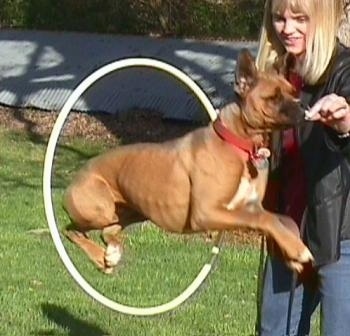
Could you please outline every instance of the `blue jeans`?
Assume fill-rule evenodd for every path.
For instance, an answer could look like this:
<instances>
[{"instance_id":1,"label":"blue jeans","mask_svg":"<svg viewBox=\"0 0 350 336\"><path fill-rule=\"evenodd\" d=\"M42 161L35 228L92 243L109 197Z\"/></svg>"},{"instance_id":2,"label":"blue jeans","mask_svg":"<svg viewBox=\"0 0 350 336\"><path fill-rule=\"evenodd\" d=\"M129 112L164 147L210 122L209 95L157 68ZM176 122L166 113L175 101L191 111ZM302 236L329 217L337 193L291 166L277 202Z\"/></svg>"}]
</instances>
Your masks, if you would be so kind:
<instances>
[{"instance_id":1,"label":"blue jeans","mask_svg":"<svg viewBox=\"0 0 350 336\"><path fill-rule=\"evenodd\" d=\"M350 336L350 240L341 242L341 254L340 258L337 262L327 265L321 267L316 270L313 284L306 284L297 283L291 314L290 335L297 336L302 336L309 335L310 329L310 319L319 303L321 310L321 335L326 336ZM261 321L260 336L286 336L287 315L290 289L292 278L292 272L280 261L274 258L268 257L266 263L265 268L261 314Z\"/></svg>"}]
</instances>

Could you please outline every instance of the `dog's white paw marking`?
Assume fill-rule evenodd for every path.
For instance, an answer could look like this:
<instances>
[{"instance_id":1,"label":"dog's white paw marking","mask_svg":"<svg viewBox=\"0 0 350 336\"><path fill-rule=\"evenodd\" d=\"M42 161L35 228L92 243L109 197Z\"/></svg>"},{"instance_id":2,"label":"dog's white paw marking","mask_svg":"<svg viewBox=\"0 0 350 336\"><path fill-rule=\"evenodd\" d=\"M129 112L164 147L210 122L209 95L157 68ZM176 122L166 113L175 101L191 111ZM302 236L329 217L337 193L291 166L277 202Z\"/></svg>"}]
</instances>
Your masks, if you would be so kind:
<instances>
[{"instance_id":1,"label":"dog's white paw marking","mask_svg":"<svg viewBox=\"0 0 350 336\"><path fill-rule=\"evenodd\" d=\"M295 261L289 261L287 264L289 268L293 269L291 270L298 272L296 273L301 273L303 269L303 264L300 263Z\"/></svg>"},{"instance_id":2,"label":"dog's white paw marking","mask_svg":"<svg viewBox=\"0 0 350 336\"><path fill-rule=\"evenodd\" d=\"M306 248L303 252L300 257L300 261L304 263L311 261L314 261L314 259L310 251Z\"/></svg>"},{"instance_id":3,"label":"dog's white paw marking","mask_svg":"<svg viewBox=\"0 0 350 336\"><path fill-rule=\"evenodd\" d=\"M120 245L117 245L109 244L106 249L105 256L105 263L106 267L113 267L117 265L121 258L122 252L122 250Z\"/></svg>"}]
</instances>

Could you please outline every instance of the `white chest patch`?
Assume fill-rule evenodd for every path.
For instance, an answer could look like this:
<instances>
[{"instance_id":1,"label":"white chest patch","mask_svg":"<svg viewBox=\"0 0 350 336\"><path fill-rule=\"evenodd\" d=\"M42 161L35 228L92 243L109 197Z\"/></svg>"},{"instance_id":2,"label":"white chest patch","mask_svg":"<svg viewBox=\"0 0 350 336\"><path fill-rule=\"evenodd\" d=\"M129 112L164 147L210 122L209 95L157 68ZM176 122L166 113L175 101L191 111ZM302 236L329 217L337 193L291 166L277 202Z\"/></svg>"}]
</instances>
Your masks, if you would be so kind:
<instances>
[{"instance_id":1,"label":"white chest patch","mask_svg":"<svg viewBox=\"0 0 350 336\"><path fill-rule=\"evenodd\" d=\"M238 188L236 193L232 199L227 205L226 207L228 210L232 210L240 203L246 204L244 203L246 203L258 201L259 197L255 184L252 183L248 178L242 177Z\"/></svg>"}]
</instances>

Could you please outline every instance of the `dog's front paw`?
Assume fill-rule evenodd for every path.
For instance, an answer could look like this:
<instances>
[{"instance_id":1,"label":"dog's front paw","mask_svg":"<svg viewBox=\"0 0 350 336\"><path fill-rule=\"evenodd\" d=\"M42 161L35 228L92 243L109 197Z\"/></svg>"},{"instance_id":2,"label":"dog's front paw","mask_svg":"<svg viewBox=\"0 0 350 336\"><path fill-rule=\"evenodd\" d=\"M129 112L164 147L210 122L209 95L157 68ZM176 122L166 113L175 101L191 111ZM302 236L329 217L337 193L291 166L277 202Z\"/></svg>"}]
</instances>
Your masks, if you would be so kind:
<instances>
[{"instance_id":1,"label":"dog's front paw","mask_svg":"<svg viewBox=\"0 0 350 336\"><path fill-rule=\"evenodd\" d=\"M115 267L119 262L121 258L122 253L122 249L120 245L110 244L108 244L107 248L106 248L104 260L105 261L105 265L104 272L108 274L112 273Z\"/></svg>"},{"instance_id":2,"label":"dog's front paw","mask_svg":"<svg viewBox=\"0 0 350 336\"><path fill-rule=\"evenodd\" d=\"M311 264L315 261L309 249L304 246L304 247L301 252L297 255L293 255L292 259L287 260L287 266L298 273L301 273L303 270L305 265L307 264Z\"/></svg>"}]
</instances>

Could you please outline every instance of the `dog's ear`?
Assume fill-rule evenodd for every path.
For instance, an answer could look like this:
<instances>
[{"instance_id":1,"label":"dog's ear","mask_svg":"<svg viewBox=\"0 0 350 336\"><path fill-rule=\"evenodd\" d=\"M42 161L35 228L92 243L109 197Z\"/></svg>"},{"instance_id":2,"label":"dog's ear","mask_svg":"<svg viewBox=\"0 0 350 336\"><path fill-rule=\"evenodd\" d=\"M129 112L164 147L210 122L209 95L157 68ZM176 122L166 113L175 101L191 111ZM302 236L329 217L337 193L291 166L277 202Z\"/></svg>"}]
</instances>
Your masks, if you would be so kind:
<instances>
[{"instance_id":1,"label":"dog's ear","mask_svg":"<svg viewBox=\"0 0 350 336\"><path fill-rule=\"evenodd\" d=\"M285 54L277 58L273 65L273 69L279 74L283 76L285 78L289 78L291 72L295 72L296 70L296 58L293 54L289 53L285 53Z\"/></svg>"},{"instance_id":2,"label":"dog's ear","mask_svg":"<svg viewBox=\"0 0 350 336\"><path fill-rule=\"evenodd\" d=\"M258 72L255 64L254 59L249 50L244 48L240 52L237 59L235 72L235 76L234 91L242 97L245 97L247 93L255 84L258 76Z\"/></svg>"}]
</instances>

